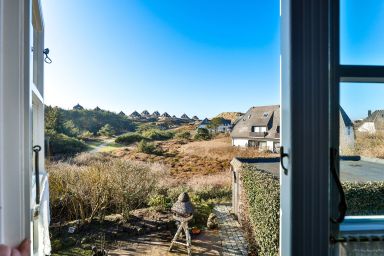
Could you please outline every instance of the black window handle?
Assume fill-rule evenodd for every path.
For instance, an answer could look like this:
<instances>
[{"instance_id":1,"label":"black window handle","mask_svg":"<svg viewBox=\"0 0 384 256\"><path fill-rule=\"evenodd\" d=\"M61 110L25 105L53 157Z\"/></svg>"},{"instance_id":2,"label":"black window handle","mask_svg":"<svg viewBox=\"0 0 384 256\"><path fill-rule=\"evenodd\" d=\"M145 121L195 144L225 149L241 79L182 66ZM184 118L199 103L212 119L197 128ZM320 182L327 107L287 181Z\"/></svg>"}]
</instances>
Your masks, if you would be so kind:
<instances>
[{"instance_id":1,"label":"black window handle","mask_svg":"<svg viewBox=\"0 0 384 256\"><path fill-rule=\"evenodd\" d=\"M41 146L37 145L33 146L33 148L35 155L35 180L36 192L36 196L35 200L37 206L38 205L40 204L40 187L39 170L39 153L41 150L42 149Z\"/></svg>"},{"instance_id":2,"label":"black window handle","mask_svg":"<svg viewBox=\"0 0 384 256\"><path fill-rule=\"evenodd\" d=\"M285 157L288 157L288 154L284 152L284 148L282 145L280 148L280 160L281 166L284 171L284 174L287 175L288 173L288 169L284 166L284 162L283 162Z\"/></svg>"},{"instance_id":3,"label":"black window handle","mask_svg":"<svg viewBox=\"0 0 384 256\"><path fill-rule=\"evenodd\" d=\"M340 195L340 201L338 206L339 216L336 218L330 218L333 223L339 223L343 222L346 214L347 208L347 204L345 195L340 179L338 175L338 165L337 161L338 157L338 150L334 148L330 148L330 158L331 170L332 176L335 182Z\"/></svg>"}]
</instances>

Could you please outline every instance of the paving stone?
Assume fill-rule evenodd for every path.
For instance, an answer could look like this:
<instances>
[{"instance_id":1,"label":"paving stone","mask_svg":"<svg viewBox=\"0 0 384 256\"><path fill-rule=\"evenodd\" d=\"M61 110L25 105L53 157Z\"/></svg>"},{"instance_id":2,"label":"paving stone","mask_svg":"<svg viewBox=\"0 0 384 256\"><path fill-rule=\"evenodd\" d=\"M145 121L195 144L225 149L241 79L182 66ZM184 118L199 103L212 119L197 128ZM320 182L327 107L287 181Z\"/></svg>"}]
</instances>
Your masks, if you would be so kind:
<instances>
[{"instance_id":1,"label":"paving stone","mask_svg":"<svg viewBox=\"0 0 384 256\"><path fill-rule=\"evenodd\" d=\"M223 255L228 256L247 255L248 253L247 249L248 245L244 237L243 231L238 221L231 214L231 207L224 205L216 205L214 208L214 212L218 218L219 230L219 236L222 240L221 245L222 243L223 249Z\"/></svg>"}]
</instances>

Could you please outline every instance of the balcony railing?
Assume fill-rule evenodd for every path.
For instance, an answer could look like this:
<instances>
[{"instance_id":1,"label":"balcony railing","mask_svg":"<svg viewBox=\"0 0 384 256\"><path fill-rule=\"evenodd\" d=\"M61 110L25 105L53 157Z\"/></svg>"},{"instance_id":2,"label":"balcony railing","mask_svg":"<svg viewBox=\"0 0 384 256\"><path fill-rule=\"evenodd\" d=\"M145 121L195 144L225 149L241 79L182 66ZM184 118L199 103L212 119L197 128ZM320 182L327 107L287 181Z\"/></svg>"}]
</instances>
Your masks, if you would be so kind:
<instances>
[{"instance_id":1,"label":"balcony railing","mask_svg":"<svg viewBox=\"0 0 384 256\"><path fill-rule=\"evenodd\" d=\"M249 135L250 137L254 137L263 138L267 136L268 134L268 132L250 132Z\"/></svg>"}]
</instances>

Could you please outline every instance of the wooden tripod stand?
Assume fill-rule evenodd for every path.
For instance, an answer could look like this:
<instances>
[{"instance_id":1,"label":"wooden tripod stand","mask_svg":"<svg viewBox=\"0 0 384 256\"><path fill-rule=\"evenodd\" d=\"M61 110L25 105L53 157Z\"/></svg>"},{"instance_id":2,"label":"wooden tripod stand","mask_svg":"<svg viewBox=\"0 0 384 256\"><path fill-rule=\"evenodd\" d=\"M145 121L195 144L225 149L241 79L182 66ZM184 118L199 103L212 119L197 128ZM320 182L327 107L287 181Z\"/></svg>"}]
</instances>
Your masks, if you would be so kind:
<instances>
[{"instance_id":1,"label":"wooden tripod stand","mask_svg":"<svg viewBox=\"0 0 384 256\"><path fill-rule=\"evenodd\" d=\"M175 243L176 244L177 244L188 247L187 248L188 256L192 255L191 254L191 237L188 228L188 222L191 218L192 220L192 215L191 217L183 219L184 220L179 219L180 223L180 224L176 233L173 239L172 240L169 250L170 252ZM183 243L176 240L182 235L182 231L184 230L185 235L186 239L186 243Z\"/></svg>"}]
</instances>

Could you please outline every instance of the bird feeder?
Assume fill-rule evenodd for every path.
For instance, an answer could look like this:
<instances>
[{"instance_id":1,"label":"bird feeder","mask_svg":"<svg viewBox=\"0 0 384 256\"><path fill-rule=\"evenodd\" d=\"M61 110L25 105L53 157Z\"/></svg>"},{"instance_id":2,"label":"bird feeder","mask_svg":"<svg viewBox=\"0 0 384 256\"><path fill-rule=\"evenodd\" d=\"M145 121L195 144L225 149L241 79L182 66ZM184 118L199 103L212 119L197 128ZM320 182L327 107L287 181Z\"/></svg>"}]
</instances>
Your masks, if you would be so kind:
<instances>
[{"instance_id":1,"label":"bird feeder","mask_svg":"<svg viewBox=\"0 0 384 256\"><path fill-rule=\"evenodd\" d=\"M191 238L188 227L188 221L189 221L193 218L193 214L194 210L188 194L184 192L179 195L177 202L172 206L171 210L173 214L174 219L179 222L180 222L178 229L172 241L170 246L169 251L171 251L174 244L177 244L182 245L187 247L188 255L191 255ZM182 233L182 231L184 231L186 239L186 243L178 242L177 240Z\"/></svg>"}]
</instances>

